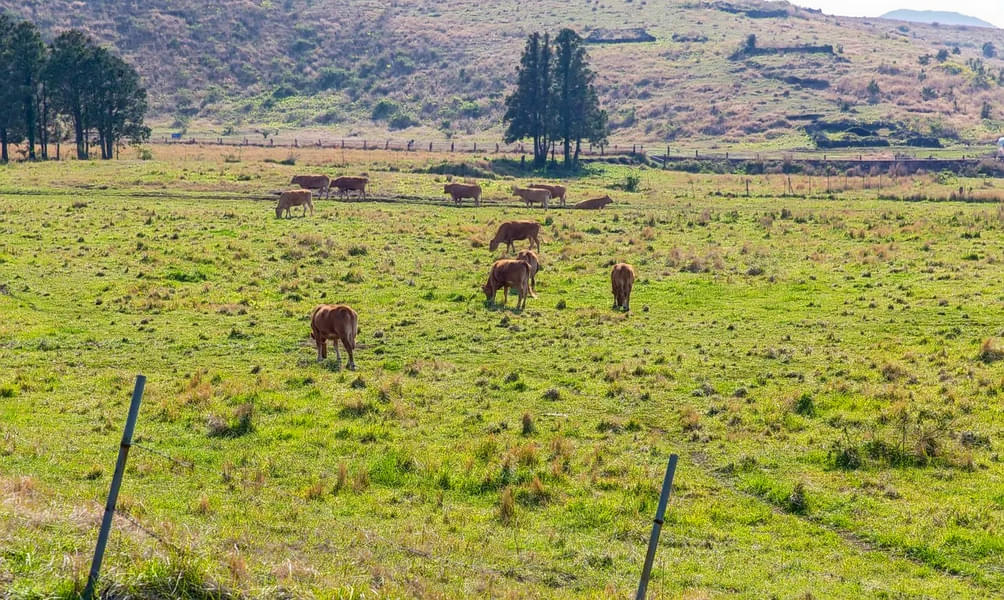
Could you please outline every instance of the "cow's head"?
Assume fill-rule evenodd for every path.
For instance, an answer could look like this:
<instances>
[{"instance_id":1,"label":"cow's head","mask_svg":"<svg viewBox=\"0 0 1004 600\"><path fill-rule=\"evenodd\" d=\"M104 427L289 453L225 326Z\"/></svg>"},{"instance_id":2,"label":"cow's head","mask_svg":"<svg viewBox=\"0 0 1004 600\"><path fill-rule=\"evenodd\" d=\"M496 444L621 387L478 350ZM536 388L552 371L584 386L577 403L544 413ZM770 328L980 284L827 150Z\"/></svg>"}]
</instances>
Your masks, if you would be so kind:
<instances>
[{"instance_id":1,"label":"cow's head","mask_svg":"<svg viewBox=\"0 0 1004 600\"><path fill-rule=\"evenodd\" d=\"M490 301L493 299L497 290L493 287L490 279L482 288L487 300Z\"/></svg>"},{"instance_id":2,"label":"cow's head","mask_svg":"<svg viewBox=\"0 0 1004 600\"><path fill-rule=\"evenodd\" d=\"M498 238L497 237L490 241L489 248L491 252L493 252L498 248L499 244L500 243Z\"/></svg>"},{"instance_id":3,"label":"cow's head","mask_svg":"<svg viewBox=\"0 0 1004 600\"><path fill-rule=\"evenodd\" d=\"M280 218L281 217L282 209L282 204L281 202L276 206L275 211L276 218Z\"/></svg>"},{"instance_id":4,"label":"cow's head","mask_svg":"<svg viewBox=\"0 0 1004 600\"><path fill-rule=\"evenodd\" d=\"M600 203L599 201L600 206L605 206L612 203L613 202L609 195L605 195L605 196L600 198Z\"/></svg>"}]
</instances>

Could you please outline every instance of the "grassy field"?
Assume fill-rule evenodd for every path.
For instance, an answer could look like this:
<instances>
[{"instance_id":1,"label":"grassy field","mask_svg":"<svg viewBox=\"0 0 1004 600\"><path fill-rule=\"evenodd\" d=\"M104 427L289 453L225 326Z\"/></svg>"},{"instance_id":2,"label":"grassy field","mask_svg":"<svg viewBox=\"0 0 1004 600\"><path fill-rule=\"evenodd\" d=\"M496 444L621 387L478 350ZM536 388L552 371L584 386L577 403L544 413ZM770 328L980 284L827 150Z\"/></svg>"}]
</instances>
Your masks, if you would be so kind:
<instances>
[{"instance_id":1,"label":"grassy field","mask_svg":"<svg viewBox=\"0 0 1004 600\"><path fill-rule=\"evenodd\" d=\"M507 197L515 179L485 159L470 159L485 172L486 207L453 208L438 193L446 176L423 173L447 157L373 152L299 151L296 166L276 164L286 153L192 147L156 150L155 159L0 166L0 589L11 598L73 597L85 578L135 373L149 377L119 508L109 549L103 585L134 597L503 598L628 597L636 584L666 459L672 451L682 456L650 590L655 598L988 598L1004 593L1004 468L1001 461L1004 327L1001 323L1004 209L994 202L893 202L878 196L945 196L962 185L984 201L1000 198L1002 182L934 177L836 180L793 178L796 197L780 197L783 175L755 176L747 199L742 176L684 174L600 164L568 182L573 201L609 192L616 202L602 212L526 210ZM494 256L486 247L499 221L529 217L545 224L536 299L522 312L487 306L479 290ZM269 197L294 171L368 172L378 199L371 202L318 201L315 217L276 220ZM307 326L309 311L318 303L347 302L359 312L358 371L316 361ZM639 273L628 314L610 310L609 266L630 261ZM613 189L638 175L638 192Z\"/></svg>"}]
</instances>

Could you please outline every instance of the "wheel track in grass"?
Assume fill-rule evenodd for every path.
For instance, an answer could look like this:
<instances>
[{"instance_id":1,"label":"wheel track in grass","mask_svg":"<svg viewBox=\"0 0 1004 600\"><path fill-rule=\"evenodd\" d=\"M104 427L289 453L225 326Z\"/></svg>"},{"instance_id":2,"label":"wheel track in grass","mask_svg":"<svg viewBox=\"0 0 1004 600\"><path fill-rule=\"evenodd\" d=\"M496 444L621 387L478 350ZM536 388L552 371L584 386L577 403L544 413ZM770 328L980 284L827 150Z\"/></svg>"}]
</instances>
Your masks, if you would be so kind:
<instances>
[{"instance_id":1,"label":"wheel track in grass","mask_svg":"<svg viewBox=\"0 0 1004 600\"><path fill-rule=\"evenodd\" d=\"M963 572L927 561L899 548L870 540L852 531L830 524L820 518L786 511L763 497L739 488L735 485L733 480L724 474L721 469L713 466L710 457L702 451L692 450L689 454L692 462L699 467L720 486L734 493L753 499L770 508L773 513L780 516L793 517L808 524L821 528L837 536L847 544L861 552L878 553L908 561L917 566L927 568L963 583L980 592L992 590L994 586L992 582L984 582L976 575Z\"/></svg>"}]
</instances>

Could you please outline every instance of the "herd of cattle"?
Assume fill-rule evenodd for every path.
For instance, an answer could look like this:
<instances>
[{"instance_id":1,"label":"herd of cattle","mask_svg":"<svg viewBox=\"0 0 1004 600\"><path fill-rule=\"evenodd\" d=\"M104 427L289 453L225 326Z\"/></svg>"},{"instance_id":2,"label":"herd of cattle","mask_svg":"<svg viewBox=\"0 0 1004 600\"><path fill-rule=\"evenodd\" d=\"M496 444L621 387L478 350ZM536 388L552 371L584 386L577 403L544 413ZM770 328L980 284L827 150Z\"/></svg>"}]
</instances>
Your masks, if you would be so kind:
<instances>
[{"instance_id":1,"label":"herd of cattle","mask_svg":"<svg viewBox=\"0 0 1004 600\"><path fill-rule=\"evenodd\" d=\"M529 243L528 249L520 251L515 258L502 258L494 261L490 269L487 281L482 288L488 302L494 304L498 291L503 290L503 307L507 303L510 289L518 294L516 309L525 309L527 297L535 298L536 275L541 268L538 252L541 248L540 235L541 225L534 221L521 220L501 223L489 245L489 251L494 252L504 243L508 254L515 252L515 242L525 240ZM327 358L327 341L332 341L337 359L340 363L339 341L348 353L348 369L355 369L354 357L355 339L358 332L358 314L349 306L324 304L315 308L311 315L311 337L316 345L318 362ZM365 199L368 178L344 176L332 179L325 175L296 175L291 181L301 188L281 192L276 209L276 217L291 216L291 207L302 206L305 217L308 209L313 214L313 194L315 190L329 198L331 189L337 189L341 196L347 198L350 191ZM636 274L632 266L624 262L613 265L611 273L611 283L615 309L629 310L630 295ZM525 188L513 187L513 195L521 197L528 207L537 202L547 209L552 198L565 206L567 189L559 185L535 184ZM465 199L472 199L479 207L482 194L481 187L475 183L446 183L443 191L458 205ZM609 196L578 202L573 208L600 209L612 202Z\"/></svg>"},{"instance_id":2,"label":"herd of cattle","mask_svg":"<svg viewBox=\"0 0 1004 600\"><path fill-rule=\"evenodd\" d=\"M308 209L313 213L312 197L315 192L327 199L334 188L342 199L348 199L350 192L354 192L360 199L367 199L366 187L369 182L368 177L358 176L344 176L333 178L323 175L295 175L290 182L300 188L280 193L279 203L276 208L276 216L291 216L290 209L295 206L302 206L304 217ZM512 187L512 196L521 198L528 207L537 203L547 210L552 200L560 200L560 206L565 207L567 190L565 186L548 184L532 184L526 188ZM464 199L472 199L476 207L481 205L482 187L476 183L451 183L444 184L443 194L449 196L458 207ZM577 209L600 209L613 202L609 195L579 202L571 207Z\"/></svg>"}]
</instances>

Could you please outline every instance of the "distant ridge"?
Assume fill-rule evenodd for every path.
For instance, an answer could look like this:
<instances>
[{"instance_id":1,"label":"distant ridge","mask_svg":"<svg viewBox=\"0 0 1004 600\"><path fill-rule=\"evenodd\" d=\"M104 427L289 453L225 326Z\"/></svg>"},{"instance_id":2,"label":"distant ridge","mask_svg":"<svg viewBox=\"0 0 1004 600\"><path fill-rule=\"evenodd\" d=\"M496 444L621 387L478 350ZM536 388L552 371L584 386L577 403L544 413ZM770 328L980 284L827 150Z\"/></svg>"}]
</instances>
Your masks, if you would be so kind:
<instances>
[{"instance_id":1,"label":"distant ridge","mask_svg":"<svg viewBox=\"0 0 1004 600\"><path fill-rule=\"evenodd\" d=\"M907 9L899 9L884 14L879 18L898 20L921 23L935 23L947 25L959 25L979 27L996 28L996 26L983 20L956 12L946 11L913 10Z\"/></svg>"}]
</instances>

